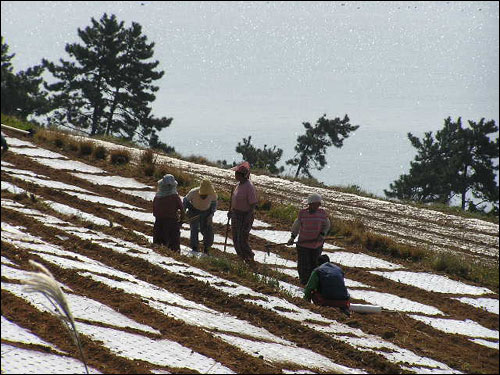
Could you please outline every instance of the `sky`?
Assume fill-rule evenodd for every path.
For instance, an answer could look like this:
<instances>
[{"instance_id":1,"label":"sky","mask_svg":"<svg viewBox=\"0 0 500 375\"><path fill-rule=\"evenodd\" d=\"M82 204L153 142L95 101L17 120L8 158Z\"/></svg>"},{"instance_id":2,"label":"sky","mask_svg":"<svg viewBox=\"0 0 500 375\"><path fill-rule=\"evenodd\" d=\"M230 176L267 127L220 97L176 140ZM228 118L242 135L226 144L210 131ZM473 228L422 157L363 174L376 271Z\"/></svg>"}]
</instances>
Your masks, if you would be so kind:
<instances>
[{"instance_id":1,"label":"sky","mask_svg":"<svg viewBox=\"0 0 500 375\"><path fill-rule=\"evenodd\" d=\"M407 139L408 131L420 137L426 132L440 130L446 117L477 121L483 117L499 121L499 2L285 2L152 2L148 1L44 2L1 1L1 33L15 57L12 63L18 71L37 64L44 58L54 61L68 57L64 50L65 44L79 42L76 29L88 27L91 18L99 19L105 13L114 14L129 27L133 21L141 24L145 35L155 44L155 56L166 75L157 83L160 89L152 106L155 116L173 117L172 125L161 132L160 138L184 155L201 155L213 160L239 160L234 148L245 137L252 135L252 143L258 148L275 146L284 150L280 165L293 156L297 136L304 133L302 122L313 123L324 114L329 118L349 116L352 124L361 126L344 144L343 148L328 150L326 169L312 173L326 183L336 185L354 184L379 195L401 174L407 172L416 153Z\"/></svg>"}]
</instances>

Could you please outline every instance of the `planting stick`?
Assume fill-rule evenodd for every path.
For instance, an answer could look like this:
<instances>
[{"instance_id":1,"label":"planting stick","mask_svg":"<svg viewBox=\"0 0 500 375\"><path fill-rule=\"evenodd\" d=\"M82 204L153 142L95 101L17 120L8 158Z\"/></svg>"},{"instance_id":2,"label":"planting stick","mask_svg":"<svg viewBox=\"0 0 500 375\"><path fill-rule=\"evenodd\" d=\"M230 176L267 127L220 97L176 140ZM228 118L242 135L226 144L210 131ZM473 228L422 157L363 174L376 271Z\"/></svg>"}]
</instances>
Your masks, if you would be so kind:
<instances>
[{"instance_id":1,"label":"planting stick","mask_svg":"<svg viewBox=\"0 0 500 375\"><path fill-rule=\"evenodd\" d=\"M226 252L227 241L228 237L229 229L229 223L230 219L228 215L228 218L226 226L226 230L224 246L224 252ZM236 187L235 185L231 191L228 214L231 212L232 204L232 199L233 193Z\"/></svg>"},{"instance_id":2,"label":"planting stick","mask_svg":"<svg viewBox=\"0 0 500 375\"><path fill-rule=\"evenodd\" d=\"M265 247L271 247L283 245L287 245L288 243L289 242L284 242L284 243L266 244ZM305 241L299 242L294 242L291 244L299 244L303 243L312 242L316 241L316 239L314 240ZM331 240L337 238L332 236L333 237L326 237L323 239L327 240Z\"/></svg>"}]
</instances>

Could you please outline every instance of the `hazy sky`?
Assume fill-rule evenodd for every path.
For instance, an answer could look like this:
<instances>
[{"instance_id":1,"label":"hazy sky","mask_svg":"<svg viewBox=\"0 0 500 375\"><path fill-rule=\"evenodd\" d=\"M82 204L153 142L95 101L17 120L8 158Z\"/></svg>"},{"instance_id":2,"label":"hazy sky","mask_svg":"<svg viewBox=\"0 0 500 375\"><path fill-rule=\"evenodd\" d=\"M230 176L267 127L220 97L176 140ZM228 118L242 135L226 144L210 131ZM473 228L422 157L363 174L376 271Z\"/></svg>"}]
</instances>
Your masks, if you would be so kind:
<instances>
[{"instance_id":1,"label":"hazy sky","mask_svg":"<svg viewBox=\"0 0 500 375\"><path fill-rule=\"evenodd\" d=\"M347 140L342 149L329 151L329 167L317 175L328 183L355 183L378 193L408 168L414 154L406 135L410 131L418 135L441 128L446 117L478 120L482 117L499 121L499 2L280 2L159 2L141 1L41 2L1 1L1 33L15 57L12 62L17 71L39 63L43 57L56 62L60 58L69 59L63 47L68 43L81 43L76 30L90 25L90 18L100 19L104 12L115 15L129 27L132 21L140 23L149 41L155 42L155 56L166 75L156 84L161 88L153 105L155 116L174 117L173 125L162 132L163 139L184 154L203 154L212 160L223 159L231 160L238 156L234 150L236 144L250 134L256 147L276 145L284 149L283 162L292 156L297 135L303 133L302 121L314 123L325 112L328 118L349 116L352 124L361 125L355 136Z\"/></svg>"}]
</instances>

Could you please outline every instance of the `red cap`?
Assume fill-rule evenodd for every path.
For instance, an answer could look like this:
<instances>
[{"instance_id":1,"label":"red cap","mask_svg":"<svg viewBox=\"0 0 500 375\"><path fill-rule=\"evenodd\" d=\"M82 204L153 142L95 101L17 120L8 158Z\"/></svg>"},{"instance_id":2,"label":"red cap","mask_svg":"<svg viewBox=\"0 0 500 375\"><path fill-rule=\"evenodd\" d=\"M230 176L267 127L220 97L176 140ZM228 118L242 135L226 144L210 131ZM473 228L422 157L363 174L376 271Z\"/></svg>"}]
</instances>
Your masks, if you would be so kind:
<instances>
[{"instance_id":1,"label":"red cap","mask_svg":"<svg viewBox=\"0 0 500 375\"><path fill-rule=\"evenodd\" d=\"M245 161L240 164L239 165L232 168L231 169L235 171L243 174L246 175L250 172L250 166L248 162L246 161Z\"/></svg>"}]
</instances>

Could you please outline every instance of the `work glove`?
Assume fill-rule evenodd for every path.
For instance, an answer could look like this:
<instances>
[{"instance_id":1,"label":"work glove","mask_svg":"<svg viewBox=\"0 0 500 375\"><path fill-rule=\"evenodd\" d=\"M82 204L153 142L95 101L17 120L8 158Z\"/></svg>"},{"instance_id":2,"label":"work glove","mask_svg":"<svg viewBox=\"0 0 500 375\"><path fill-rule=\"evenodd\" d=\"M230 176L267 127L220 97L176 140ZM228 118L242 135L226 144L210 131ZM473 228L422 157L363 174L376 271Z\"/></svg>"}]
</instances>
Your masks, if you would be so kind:
<instances>
[{"instance_id":1,"label":"work glove","mask_svg":"<svg viewBox=\"0 0 500 375\"><path fill-rule=\"evenodd\" d=\"M287 243L288 245L292 245L294 243L295 237L293 236L291 236Z\"/></svg>"}]
</instances>

